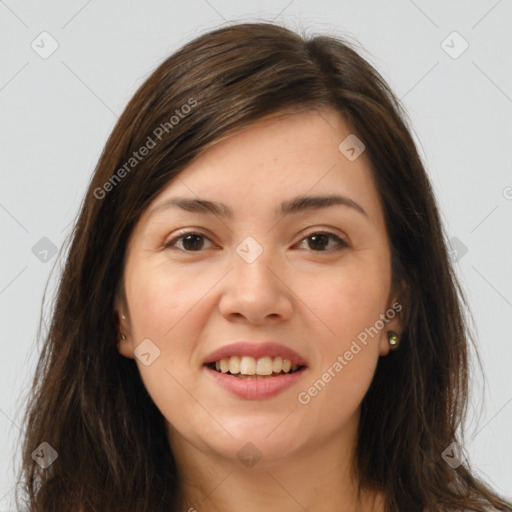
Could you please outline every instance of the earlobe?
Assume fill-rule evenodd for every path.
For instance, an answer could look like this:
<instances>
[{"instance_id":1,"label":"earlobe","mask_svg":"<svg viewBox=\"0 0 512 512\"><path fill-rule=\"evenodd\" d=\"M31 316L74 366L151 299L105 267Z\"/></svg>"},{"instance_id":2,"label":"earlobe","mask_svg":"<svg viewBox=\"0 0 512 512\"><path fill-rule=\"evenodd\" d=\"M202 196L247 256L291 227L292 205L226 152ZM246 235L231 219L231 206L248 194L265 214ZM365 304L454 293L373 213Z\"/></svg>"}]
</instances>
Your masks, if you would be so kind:
<instances>
[{"instance_id":1,"label":"earlobe","mask_svg":"<svg viewBox=\"0 0 512 512\"><path fill-rule=\"evenodd\" d=\"M120 354L128 358L133 359L134 359L134 350L132 345L130 341L126 338L127 339L121 339L117 344L117 349Z\"/></svg>"},{"instance_id":2,"label":"earlobe","mask_svg":"<svg viewBox=\"0 0 512 512\"><path fill-rule=\"evenodd\" d=\"M117 349L120 354L128 358L134 358L134 349L129 336L123 332L122 322L126 322L126 317L123 315L121 315L120 329L118 333Z\"/></svg>"},{"instance_id":3,"label":"earlobe","mask_svg":"<svg viewBox=\"0 0 512 512\"><path fill-rule=\"evenodd\" d=\"M384 336L381 337L380 348L379 352L381 356L387 356L391 352L393 352L398 349L400 342L400 335L395 331L391 330L387 330Z\"/></svg>"},{"instance_id":4,"label":"earlobe","mask_svg":"<svg viewBox=\"0 0 512 512\"><path fill-rule=\"evenodd\" d=\"M403 306L396 296L391 302L392 305L388 308L385 315L388 321L386 326L381 334L380 339L379 352L381 356L387 356L391 352L398 350L403 330Z\"/></svg>"},{"instance_id":5,"label":"earlobe","mask_svg":"<svg viewBox=\"0 0 512 512\"><path fill-rule=\"evenodd\" d=\"M117 336L118 340L116 345L119 353L125 357L133 359L134 357L134 349L131 340L131 335L128 321L125 312L125 307L120 298L118 297L115 302L115 311L117 318Z\"/></svg>"}]
</instances>

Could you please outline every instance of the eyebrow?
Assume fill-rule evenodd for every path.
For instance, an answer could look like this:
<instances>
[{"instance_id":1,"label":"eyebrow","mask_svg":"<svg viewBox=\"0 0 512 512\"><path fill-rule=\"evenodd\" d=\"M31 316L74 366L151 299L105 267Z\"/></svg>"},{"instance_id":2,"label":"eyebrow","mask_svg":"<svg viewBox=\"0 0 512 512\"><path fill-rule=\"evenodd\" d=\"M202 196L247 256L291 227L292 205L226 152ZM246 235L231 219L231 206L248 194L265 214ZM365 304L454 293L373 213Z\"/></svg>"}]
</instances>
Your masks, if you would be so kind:
<instances>
[{"instance_id":1,"label":"eyebrow","mask_svg":"<svg viewBox=\"0 0 512 512\"><path fill-rule=\"evenodd\" d=\"M293 214L297 214L306 211L317 210L337 205L345 206L351 208L367 217L369 216L362 206L346 196L332 194L330 195L309 196L303 195L282 202L280 206L274 210L274 214L286 216ZM172 197L155 206L150 212L150 216L162 210L174 207L180 208L189 212L204 214L210 214L231 219L234 215L233 211L227 206L222 203L199 198L177 197Z\"/></svg>"}]
</instances>

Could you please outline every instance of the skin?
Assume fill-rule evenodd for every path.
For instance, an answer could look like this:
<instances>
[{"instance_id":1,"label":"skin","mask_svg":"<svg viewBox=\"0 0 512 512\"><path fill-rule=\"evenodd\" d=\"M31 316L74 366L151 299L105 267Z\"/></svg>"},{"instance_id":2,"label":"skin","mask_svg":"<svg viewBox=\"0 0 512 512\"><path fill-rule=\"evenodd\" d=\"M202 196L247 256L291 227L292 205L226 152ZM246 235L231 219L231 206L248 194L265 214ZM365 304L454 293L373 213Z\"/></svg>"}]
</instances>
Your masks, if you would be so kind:
<instances>
[{"instance_id":1,"label":"skin","mask_svg":"<svg viewBox=\"0 0 512 512\"><path fill-rule=\"evenodd\" d=\"M117 345L121 354L136 361L143 381L153 400L168 422L168 436L183 482L183 510L311 512L383 510L382 495L363 492L360 508L356 508L356 483L349 472L356 445L360 404L371 382L378 360L390 352L387 331L403 332L399 314L392 319L354 356L308 404L300 404L296 395L307 390L346 351L361 332L373 325L398 299L391 295L391 264L389 243L379 196L371 176L370 165L365 153L351 162L337 148L352 131L338 112L328 109L257 122L209 148L165 188L142 215L130 238L122 290L115 305L125 339ZM298 383L277 396L262 400L242 399L217 386L202 366L209 353L236 340L262 341L273 340L292 348L308 360L308 368ZM330 194L334 192L346 195L364 208L367 217L349 207L338 205L282 217L274 213L275 205L298 195ZM150 213L155 206L176 195L220 201L235 211L233 219L169 208ZM235 248L249 235L261 245L263 253L250 264L238 255ZM159 348L161 354L147 367L134 354L134 349L147 338ZM249 441L263 456L253 467L246 467L236 454ZM175 238L183 227L205 236L186 245L183 238L167 249L162 244ZM335 238L324 238L325 250L318 249L309 237L325 229L349 243L343 248Z\"/></svg>"}]
</instances>

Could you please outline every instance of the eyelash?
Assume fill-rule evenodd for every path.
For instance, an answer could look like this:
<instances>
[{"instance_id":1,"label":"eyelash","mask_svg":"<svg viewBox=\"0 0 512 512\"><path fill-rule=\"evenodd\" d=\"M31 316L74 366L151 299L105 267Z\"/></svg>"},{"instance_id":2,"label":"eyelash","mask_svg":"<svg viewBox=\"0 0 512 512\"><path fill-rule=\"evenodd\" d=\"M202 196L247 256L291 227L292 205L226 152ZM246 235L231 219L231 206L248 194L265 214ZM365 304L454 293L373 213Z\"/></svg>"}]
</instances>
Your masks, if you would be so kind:
<instances>
[{"instance_id":1,"label":"eyelash","mask_svg":"<svg viewBox=\"0 0 512 512\"><path fill-rule=\"evenodd\" d=\"M344 240L335 234L331 232L327 231L313 231L307 235L300 241L301 243L314 235L322 235L330 237L334 239L339 245L338 249L348 248L349 244ZM176 237L164 243L163 247L167 249L170 248L174 248L173 246L179 241L187 236L192 235L198 235L207 239L211 241L207 236L199 232L193 231L187 231L181 233ZM194 251L187 250L183 249L178 249L188 254L202 252L202 250ZM314 249L308 252L327 253L332 252L333 249L327 250L314 251Z\"/></svg>"}]
</instances>

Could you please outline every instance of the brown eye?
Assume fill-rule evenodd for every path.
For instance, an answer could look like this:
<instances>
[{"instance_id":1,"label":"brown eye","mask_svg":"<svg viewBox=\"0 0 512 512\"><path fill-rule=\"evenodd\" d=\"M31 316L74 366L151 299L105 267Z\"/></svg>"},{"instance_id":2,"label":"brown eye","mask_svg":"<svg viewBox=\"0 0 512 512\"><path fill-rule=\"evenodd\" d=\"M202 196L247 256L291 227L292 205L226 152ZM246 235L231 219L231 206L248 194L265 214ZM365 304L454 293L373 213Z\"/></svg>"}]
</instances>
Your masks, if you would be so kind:
<instances>
[{"instance_id":1,"label":"brown eye","mask_svg":"<svg viewBox=\"0 0 512 512\"><path fill-rule=\"evenodd\" d=\"M164 244L164 248L176 248L184 252L201 252L202 249L205 249L205 240L212 242L209 238L202 234L197 232L190 231L182 233ZM337 248L329 248L330 239L336 242L338 248L345 248L349 247L348 243L333 233L321 231L322 232L314 232L304 238L301 242L308 241L308 247L315 252L327 252Z\"/></svg>"},{"instance_id":2,"label":"brown eye","mask_svg":"<svg viewBox=\"0 0 512 512\"><path fill-rule=\"evenodd\" d=\"M165 243L164 246L166 248L174 247L177 243L181 243L182 247L177 248L181 250L187 252L200 252L204 247L204 240L210 240L206 236L200 233L194 232L186 232L175 238Z\"/></svg>"},{"instance_id":3,"label":"brown eye","mask_svg":"<svg viewBox=\"0 0 512 512\"><path fill-rule=\"evenodd\" d=\"M327 232L313 232L302 240L309 240L308 246L314 249L314 252L323 252L331 249L326 249L329 244L329 239L335 240L339 248L345 248L349 245L342 239L333 233Z\"/></svg>"}]
</instances>

